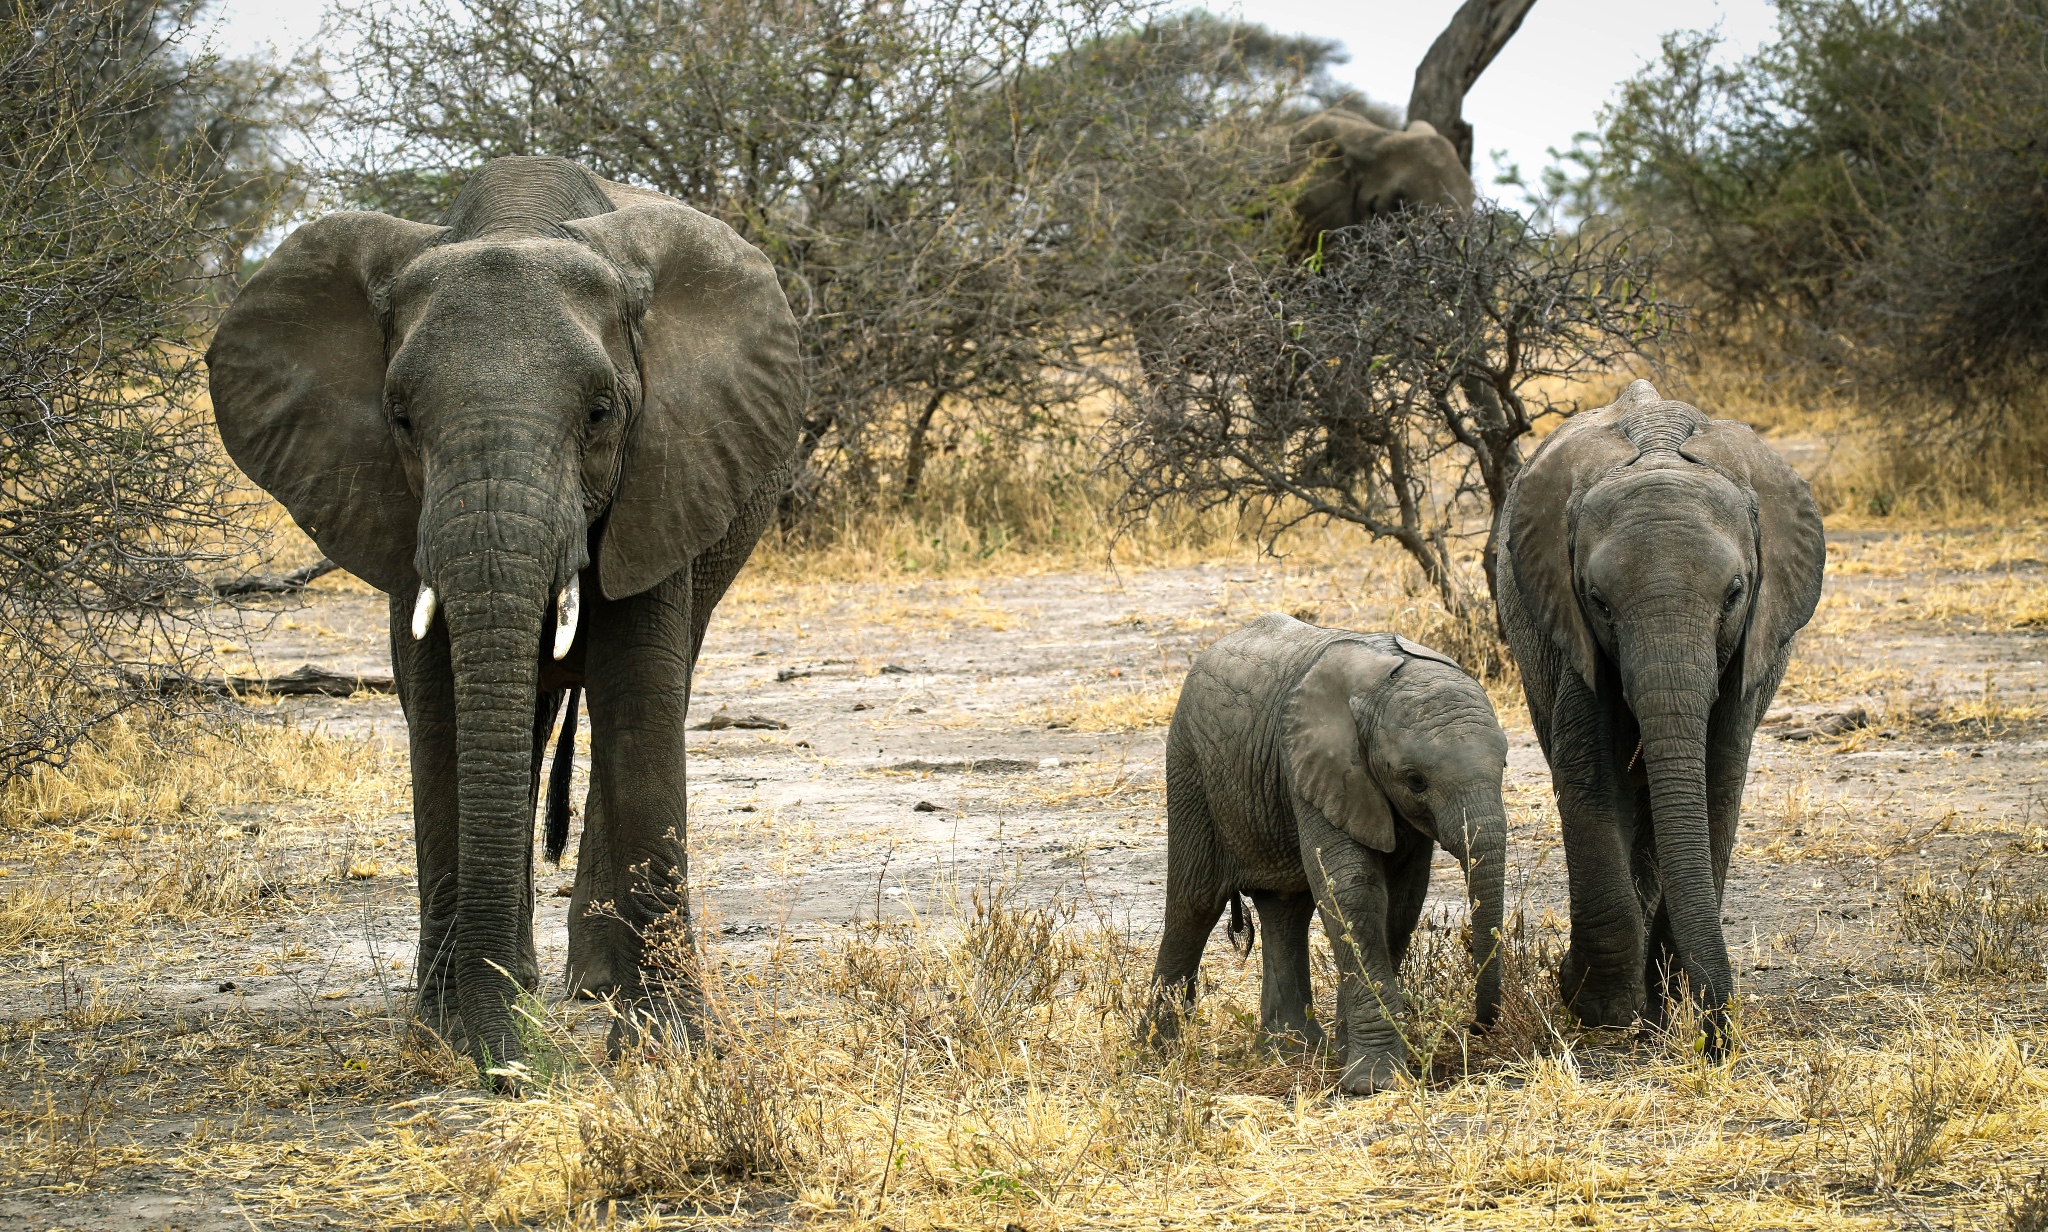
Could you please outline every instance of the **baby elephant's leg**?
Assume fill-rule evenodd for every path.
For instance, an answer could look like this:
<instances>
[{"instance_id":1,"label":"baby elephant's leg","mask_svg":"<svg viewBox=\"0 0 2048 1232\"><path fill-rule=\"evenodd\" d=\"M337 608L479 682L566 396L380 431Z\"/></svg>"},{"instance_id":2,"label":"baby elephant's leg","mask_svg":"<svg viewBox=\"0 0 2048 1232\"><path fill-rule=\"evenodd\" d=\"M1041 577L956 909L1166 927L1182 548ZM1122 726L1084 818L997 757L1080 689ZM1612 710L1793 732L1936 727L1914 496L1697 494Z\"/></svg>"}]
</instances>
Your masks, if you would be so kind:
<instances>
[{"instance_id":1,"label":"baby elephant's leg","mask_svg":"<svg viewBox=\"0 0 2048 1232\"><path fill-rule=\"evenodd\" d=\"M1273 1041L1297 1047L1317 1047L1323 1043L1323 1032L1312 1015L1313 995L1311 984L1308 933L1315 909L1314 897L1306 892L1291 893L1256 891L1251 893L1262 934L1262 986L1260 1024L1262 1032Z\"/></svg>"},{"instance_id":2,"label":"baby elephant's leg","mask_svg":"<svg viewBox=\"0 0 2048 1232\"><path fill-rule=\"evenodd\" d=\"M1338 1011L1343 1021L1345 1070L1339 1084L1350 1094L1368 1094L1391 1085L1397 1076L1407 1073L1407 1047L1400 1028L1406 1011L1388 944L1389 892L1380 855L1333 835L1331 843L1318 852L1310 873L1320 911L1339 969Z\"/></svg>"},{"instance_id":3,"label":"baby elephant's leg","mask_svg":"<svg viewBox=\"0 0 2048 1232\"><path fill-rule=\"evenodd\" d=\"M1181 1014L1194 1003L1200 961L1216 922L1229 897L1222 880L1220 860L1206 798L1197 769L1182 749L1170 742L1167 757L1168 859L1164 926L1154 972L1152 1005L1139 1030L1140 1041L1164 1043L1178 1038Z\"/></svg>"}]
</instances>

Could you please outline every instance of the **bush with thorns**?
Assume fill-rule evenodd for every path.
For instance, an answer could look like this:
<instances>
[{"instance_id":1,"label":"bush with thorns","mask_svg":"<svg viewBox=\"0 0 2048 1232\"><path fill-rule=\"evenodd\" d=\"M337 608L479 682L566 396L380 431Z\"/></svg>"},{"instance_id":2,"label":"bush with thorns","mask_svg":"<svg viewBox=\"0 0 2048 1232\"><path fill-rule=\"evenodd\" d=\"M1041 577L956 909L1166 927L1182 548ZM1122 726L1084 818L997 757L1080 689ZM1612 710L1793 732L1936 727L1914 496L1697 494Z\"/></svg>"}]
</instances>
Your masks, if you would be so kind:
<instances>
[{"instance_id":1,"label":"bush with thorns","mask_svg":"<svg viewBox=\"0 0 2048 1232\"><path fill-rule=\"evenodd\" d=\"M1509 212L1483 207L1464 217L1444 212L1409 212L1326 234L1318 251L1297 266L1238 264L1218 287L1169 313L1139 384L1112 420L1108 467L1128 485L1118 510L1129 525L1167 504L1264 512L1270 537L1308 519L1349 523L1401 545L1458 622L1483 629L1492 622L1453 546L1476 522L1486 541L1479 561L1490 585L1497 513L1522 463L1522 442L1545 420L1576 408L1557 392L1569 382L1616 372L1672 333L1680 312L1654 290L1654 251L1641 235L1612 232L1553 233Z\"/></svg>"}]
</instances>

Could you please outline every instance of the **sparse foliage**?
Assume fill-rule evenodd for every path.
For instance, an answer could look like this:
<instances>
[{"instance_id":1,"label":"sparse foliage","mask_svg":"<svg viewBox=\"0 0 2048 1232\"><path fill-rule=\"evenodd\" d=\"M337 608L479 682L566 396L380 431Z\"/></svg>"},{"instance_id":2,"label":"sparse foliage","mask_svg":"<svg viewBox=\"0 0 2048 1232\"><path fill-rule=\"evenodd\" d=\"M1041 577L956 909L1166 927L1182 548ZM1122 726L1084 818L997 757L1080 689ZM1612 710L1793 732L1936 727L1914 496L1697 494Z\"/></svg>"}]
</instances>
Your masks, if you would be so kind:
<instances>
[{"instance_id":1,"label":"sparse foliage","mask_svg":"<svg viewBox=\"0 0 2048 1232\"><path fill-rule=\"evenodd\" d=\"M215 275L235 269L276 169L253 154L252 122L234 108L250 100L253 68L223 63L187 49L197 5L106 0L10 1L0 13L0 543L0 780L64 757L82 733L138 699L122 683L123 668L176 665L196 653L190 614L178 605L205 592L192 567L239 551L232 476L212 442L203 405L199 348Z\"/></svg>"},{"instance_id":2,"label":"sparse foliage","mask_svg":"<svg viewBox=\"0 0 2048 1232\"><path fill-rule=\"evenodd\" d=\"M2030 486L2048 458L2048 411L2038 389L2048 358L2047 172L2040 135L2048 126L2048 80L2039 69L2048 48L2048 4L2040 0L1782 0L1777 41L1738 61L1723 60L1715 32L1668 35L1661 59L1629 82L1604 116L1597 146L1576 152L1589 171L1574 184L1552 177L1584 209L1615 208L1636 224L1668 226L1674 236L1673 283L1697 302L1711 341L1746 352L1780 384L1792 375L1851 392L1894 434L1899 449L1925 454L1928 427L1940 427L1942 444L1978 455L1992 441L2003 445L1977 477L2008 476Z\"/></svg>"},{"instance_id":3,"label":"sparse foliage","mask_svg":"<svg viewBox=\"0 0 2048 1232\"><path fill-rule=\"evenodd\" d=\"M918 492L930 460L971 437L1073 445L1072 412L1136 304L1178 295L1188 271L1260 242L1269 224L1257 207L1274 122L1317 84L1335 46L1196 15L1168 16L1141 0L956 0L914 5L878 0L594 0L441 0L409 8L343 7L359 51L338 68L340 125L366 137L364 152L336 174L346 199L420 219L435 218L470 166L500 154L553 154L579 159L605 177L667 192L728 222L774 260L802 327L811 388L797 498Z\"/></svg>"},{"instance_id":4,"label":"sparse foliage","mask_svg":"<svg viewBox=\"0 0 2048 1232\"><path fill-rule=\"evenodd\" d=\"M1341 520L1396 542L1413 558L1452 615L1484 623L1482 604L1452 545L1476 521L1487 540L1481 562L1490 586L1494 518L1521 464L1520 443L1541 420L1567 411L1557 392L1562 381L1613 371L1670 333L1677 313L1653 288L1653 252L1637 235L1551 234L1510 213L1482 207L1466 219L1442 212L1408 213L1329 234L1315 259L1291 268L1240 262L1213 294L1180 304L1163 334L1162 361L1124 404L1113 423L1108 466L1129 485L1119 509L1127 524L1168 503L1261 511L1271 535L1308 519Z\"/></svg>"}]
</instances>

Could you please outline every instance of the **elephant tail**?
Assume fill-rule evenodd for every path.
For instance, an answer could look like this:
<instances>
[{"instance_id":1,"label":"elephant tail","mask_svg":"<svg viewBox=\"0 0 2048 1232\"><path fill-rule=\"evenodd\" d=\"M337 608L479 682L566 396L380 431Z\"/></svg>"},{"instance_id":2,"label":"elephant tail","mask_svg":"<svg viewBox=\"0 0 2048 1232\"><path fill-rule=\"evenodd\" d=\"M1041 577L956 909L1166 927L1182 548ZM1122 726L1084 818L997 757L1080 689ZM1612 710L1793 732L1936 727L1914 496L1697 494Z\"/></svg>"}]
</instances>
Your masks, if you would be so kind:
<instances>
[{"instance_id":1,"label":"elephant tail","mask_svg":"<svg viewBox=\"0 0 2048 1232\"><path fill-rule=\"evenodd\" d=\"M1247 958L1251 955L1257 929L1252 916L1246 909L1242 892L1232 890L1229 897L1230 917L1227 934L1233 946L1241 947L1241 953Z\"/></svg>"},{"instance_id":2,"label":"elephant tail","mask_svg":"<svg viewBox=\"0 0 2048 1232\"><path fill-rule=\"evenodd\" d=\"M546 859L558 866L568 839L570 807L569 797L580 689L571 688L550 774L546 804L544 838Z\"/></svg>"}]
</instances>

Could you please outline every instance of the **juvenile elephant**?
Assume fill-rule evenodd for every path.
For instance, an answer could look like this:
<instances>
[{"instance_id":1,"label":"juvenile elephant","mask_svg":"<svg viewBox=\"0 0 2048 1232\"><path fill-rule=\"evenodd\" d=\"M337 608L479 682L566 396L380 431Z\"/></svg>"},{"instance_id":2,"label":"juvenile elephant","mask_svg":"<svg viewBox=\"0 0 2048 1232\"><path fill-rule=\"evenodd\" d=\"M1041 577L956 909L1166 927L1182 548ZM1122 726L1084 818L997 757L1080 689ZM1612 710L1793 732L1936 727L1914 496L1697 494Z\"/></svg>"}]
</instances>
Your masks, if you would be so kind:
<instances>
[{"instance_id":1,"label":"juvenile elephant","mask_svg":"<svg viewBox=\"0 0 2048 1232\"><path fill-rule=\"evenodd\" d=\"M1438 207L1466 213L1474 206L1475 188L1453 144L1426 121L1414 120L1403 130L1389 129L1353 112L1332 108L1303 123L1289 138L1290 175L1308 177L1294 208L1300 221L1297 250L1313 251L1322 232L1350 226L1406 208Z\"/></svg>"},{"instance_id":2,"label":"juvenile elephant","mask_svg":"<svg viewBox=\"0 0 2048 1232\"><path fill-rule=\"evenodd\" d=\"M1534 725L1550 763L1568 863L1572 939L1561 969L1562 996L1582 1022L1611 1025L1662 1021L1683 977L1707 1013L1708 1044L1718 1054L1725 1046L1725 1008L1734 990L1720 912L1753 735L1784 673L1794 634L1809 620L1820 594L1825 553L1821 518L1807 484L1744 424L1714 420L1636 380L1611 407L1576 416L1550 436L1520 474L1505 501L1496 582L1499 619L1521 670Z\"/></svg>"},{"instance_id":3,"label":"juvenile elephant","mask_svg":"<svg viewBox=\"0 0 2048 1232\"><path fill-rule=\"evenodd\" d=\"M1499 1001L1498 936L1503 907L1505 826L1501 789L1507 744L1484 691L1448 658L1397 636L1324 630L1275 613L1218 641L1197 657L1184 684L1169 732L1166 756L1168 827L1167 904L1147 1033L1168 1038L1177 1030L1176 997L1192 1004L1199 961L1220 911L1248 892L1264 927L1261 1032L1315 1046L1324 1038L1311 1013L1308 931L1312 912L1319 911L1339 966L1338 1039L1345 1091L1370 1094L1407 1069L1407 1051L1398 1025L1406 1006L1395 976L1424 904L1435 843L1463 862L1472 906L1471 947L1478 973L1475 1022L1491 1023Z\"/></svg>"},{"instance_id":4,"label":"juvenile elephant","mask_svg":"<svg viewBox=\"0 0 2048 1232\"><path fill-rule=\"evenodd\" d=\"M522 1056L508 1000L539 982L532 936L534 816L544 742L566 691L587 690L593 735L591 782L570 915L569 983L586 993L617 994L629 1012L689 1014L695 994L686 962L667 968L653 955L687 950L684 721L693 667L711 611L752 549L783 486L800 416L796 326L768 261L723 224L663 195L605 182L573 161L499 158L474 170L439 226L364 211L326 215L291 234L235 298L208 353L214 411L230 454L336 562L388 594L394 666L409 730L422 929L417 971L421 1017L494 1065ZM566 837L566 796L550 810L550 855Z\"/></svg>"}]
</instances>

